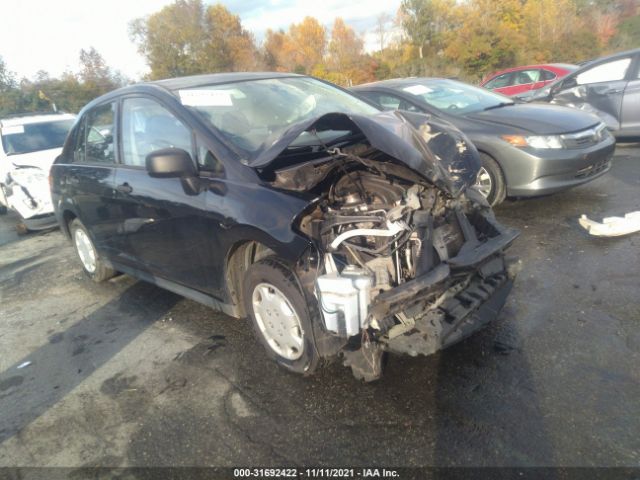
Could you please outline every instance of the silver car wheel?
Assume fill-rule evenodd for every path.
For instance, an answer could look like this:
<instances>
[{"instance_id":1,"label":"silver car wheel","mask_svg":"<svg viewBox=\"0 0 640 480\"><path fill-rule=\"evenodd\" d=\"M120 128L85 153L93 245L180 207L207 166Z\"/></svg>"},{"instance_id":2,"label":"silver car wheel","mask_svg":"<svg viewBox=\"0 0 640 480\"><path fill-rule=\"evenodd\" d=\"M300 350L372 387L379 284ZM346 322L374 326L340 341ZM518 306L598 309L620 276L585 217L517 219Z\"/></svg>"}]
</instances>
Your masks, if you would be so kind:
<instances>
[{"instance_id":1,"label":"silver car wheel","mask_svg":"<svg viewBox=\"0 0 640 480\"><path fill-rule=\"evenodd\" d=\"M96 253L92 243L87 234L81 229L76 229L74 236L74 240L77 252L84 267L89 273L94 273L96 269Z\"/></svg>"},{"instance_id":2,"label":"silver car wheel","mask_svg":"<svg viewBox=\"0 0 640 480\"><path fill-rule=\"evenodd\" d=\"M289 301L281 291L269 283L261 283L255 286L252 296L252 305L257 324L264 338L275 353L288 360L298 360L302 355L304 346L302 329L300 319Z\"/></svg>"},{"instance_id":3,"label":"silver car wheel","mask_svg":"<svg viewBox=\"0 0 640 480\"><path fill-rule=\"evenodd\" d=\"M475 185L477 186L482 195L488 198L491 193L493 186L492 178L489 173L484 167L480 167L480 169L478 172Z\"/></svg>"}]
</instances>

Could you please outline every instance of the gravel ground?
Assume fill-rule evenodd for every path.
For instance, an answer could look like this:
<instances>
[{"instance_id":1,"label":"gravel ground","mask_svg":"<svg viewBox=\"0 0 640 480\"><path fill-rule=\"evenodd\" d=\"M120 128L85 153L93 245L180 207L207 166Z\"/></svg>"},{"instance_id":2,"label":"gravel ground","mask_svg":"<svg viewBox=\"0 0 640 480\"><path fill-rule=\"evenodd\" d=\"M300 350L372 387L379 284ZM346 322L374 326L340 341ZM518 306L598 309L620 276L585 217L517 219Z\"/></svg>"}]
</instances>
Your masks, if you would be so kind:
<instances>
[{"instance_id":1,"label":"gravel ground","mask_svg":"<svg viewBox=\"0 0 640 480\"><path fill-rule=\"evenodd\" d=\"M501 317L484 331L437 355L417 358L390 357L384 379L374 384L360 385L341 364L329 365L313 378L301 378L284 372L271 363L253 337L248 321L231 319L198 304L124 275L98 286L85 278L70 246L58 230L18 237L14 230L15 216L0 216L0 466L237 466L241 465L546 466L640 466L640 272L640 233L617 239L594 239L582 232L576 221L582 212L596 218L640 209L640 147L618 147L612 172L586 185L550 197L507 202L495 210L501 221L523 231L509 253L521 259L523 268Z\"/></svg>"}]
</instances>

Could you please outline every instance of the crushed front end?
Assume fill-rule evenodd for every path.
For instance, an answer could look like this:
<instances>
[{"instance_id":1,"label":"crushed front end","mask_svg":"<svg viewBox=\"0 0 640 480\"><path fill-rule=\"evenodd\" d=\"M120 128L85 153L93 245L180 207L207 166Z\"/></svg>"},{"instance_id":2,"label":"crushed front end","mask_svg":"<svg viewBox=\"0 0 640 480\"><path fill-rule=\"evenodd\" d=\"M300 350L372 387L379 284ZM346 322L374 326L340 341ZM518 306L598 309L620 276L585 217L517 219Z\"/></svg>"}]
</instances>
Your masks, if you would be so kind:
<instances>
[{"instance_id":1,"label":"crushed front end","mask_svg":"<svg viewBox=\"0 0 640 480\"><path fill-rule=\"evenodd\" d=\"M459 341L481 328L498 315L512 286L513 277L505 261L504 251L519 236L517 231L500 225L483 196L472 186L479 164L477 152L461 133L449 125L438 124L427 117L395 112L400 124L385 116L383 129L377 131L375 124L355 118L351 137L337 146L322 145L321 149L307 151L311 160L275 170L272 181L276 187L315 194L317 198L297 220L295 227L311 241L312 246L298 268L298 275L311 303L317 303L319 330L314 334L321 356L341 355L356 377L370 382L381 375L382 358L385 352L426 356ZM389 124L394 126L394 134L385 136ZM304 154L299 149L294 155L298 160ZM417 152L425 159L420 165Z\"/></svg>"}]
</instances>

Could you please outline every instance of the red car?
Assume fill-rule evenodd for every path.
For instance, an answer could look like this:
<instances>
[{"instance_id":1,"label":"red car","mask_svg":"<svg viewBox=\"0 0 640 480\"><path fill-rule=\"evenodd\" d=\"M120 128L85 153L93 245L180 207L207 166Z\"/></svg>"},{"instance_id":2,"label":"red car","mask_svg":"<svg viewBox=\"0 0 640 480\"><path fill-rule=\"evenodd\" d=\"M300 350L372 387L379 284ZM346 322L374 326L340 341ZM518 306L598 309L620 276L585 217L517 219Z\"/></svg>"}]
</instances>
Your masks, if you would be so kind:
<instances>
[{"instance_id":1,"label":"red car","mask_svg":"<svg viewBox=\"0 0 640 480\"><path fill-rule=\"evenodd\" d=\"M565 76L578 68L576 65L564 64L554 64L532 65L512 68L499 71L492 74L485 78L481 85L483 87L508 96L519 96L541 88L557 79Z\"/></svg>"}]
</instances>

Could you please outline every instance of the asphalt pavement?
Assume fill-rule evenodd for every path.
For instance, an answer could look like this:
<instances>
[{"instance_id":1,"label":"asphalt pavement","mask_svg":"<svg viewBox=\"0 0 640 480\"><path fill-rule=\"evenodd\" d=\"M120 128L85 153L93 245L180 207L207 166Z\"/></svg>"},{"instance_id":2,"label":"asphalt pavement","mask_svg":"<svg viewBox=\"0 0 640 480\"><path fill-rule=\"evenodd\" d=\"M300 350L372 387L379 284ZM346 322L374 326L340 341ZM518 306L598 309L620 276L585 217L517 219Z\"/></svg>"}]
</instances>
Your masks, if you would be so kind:
<instances>
[{"instance_id":1,"label":"asphalt pavement","mask_svg":"<svg viewBox=\"0 0 640 480\"><path fill-rule=\"evenodd\" d=\"M231 319L194 302L123 275L98 286L85 278L69 242L57 230L21 236L14 232L15 216L0 216L0 466L250 466L317 465L350 466L640 466L640 233L613 239L596 239L583 232L576 221L583 212L595 219L640 210L640 147L618 147L613 167L607 175L581 187L548 197L506 202L495 210L500 221L523 231L508 253L522 261L522 269L502 314L488 328L452 348L430 357L390 357L382 381L361 385L339 362L326 366L316 375L307 379L284 372L269 361L254 337L248 321Z\"/></svg>"}]
</instances>

